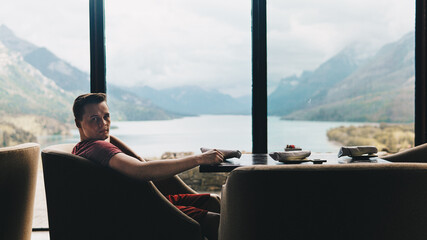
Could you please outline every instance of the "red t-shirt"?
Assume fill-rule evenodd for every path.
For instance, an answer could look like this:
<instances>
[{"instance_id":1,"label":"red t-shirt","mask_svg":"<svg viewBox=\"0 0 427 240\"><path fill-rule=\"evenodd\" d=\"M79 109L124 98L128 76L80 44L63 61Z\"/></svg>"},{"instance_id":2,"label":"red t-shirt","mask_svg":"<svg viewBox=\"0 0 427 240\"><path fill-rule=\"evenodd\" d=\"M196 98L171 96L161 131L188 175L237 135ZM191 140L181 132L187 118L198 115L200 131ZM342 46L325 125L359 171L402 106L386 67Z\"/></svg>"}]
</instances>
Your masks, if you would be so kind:
<instances>
[{"instance_id":1,"label":"red t-shirt","mask_svg":"<svg viewBox=\"0 0 427 240\"><path fill-rule=\"evenodd\" d=\"M100 140L88 139L90 140L85 140L80 142L73 148L72 153L73 154L83 157L107 167L111 158L118 153L123 153L120 149L111 143L106 141Z\"/></svg>"}]
</instances>

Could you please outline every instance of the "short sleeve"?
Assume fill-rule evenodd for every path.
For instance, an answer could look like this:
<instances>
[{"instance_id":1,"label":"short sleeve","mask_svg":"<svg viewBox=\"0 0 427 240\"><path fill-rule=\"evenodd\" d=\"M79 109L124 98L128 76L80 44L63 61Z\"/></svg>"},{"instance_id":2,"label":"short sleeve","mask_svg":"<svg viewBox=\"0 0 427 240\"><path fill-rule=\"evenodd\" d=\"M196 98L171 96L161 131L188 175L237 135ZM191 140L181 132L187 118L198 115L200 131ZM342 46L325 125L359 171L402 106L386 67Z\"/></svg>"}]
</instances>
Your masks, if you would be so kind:
<instances>
[{"instance_id":1,"label":"short sleeve","mask_svg":"<svg viewBox=\"0 0 427 240\"><path fill-rule=\"evenodd\" d=\"M73 154L79 155L92 161L108 167L110 159L116 154L123 152L119 148L109 142L104 141L100 140L81 142L77 144L73 150Z\"/></svg>"}]
</instances>

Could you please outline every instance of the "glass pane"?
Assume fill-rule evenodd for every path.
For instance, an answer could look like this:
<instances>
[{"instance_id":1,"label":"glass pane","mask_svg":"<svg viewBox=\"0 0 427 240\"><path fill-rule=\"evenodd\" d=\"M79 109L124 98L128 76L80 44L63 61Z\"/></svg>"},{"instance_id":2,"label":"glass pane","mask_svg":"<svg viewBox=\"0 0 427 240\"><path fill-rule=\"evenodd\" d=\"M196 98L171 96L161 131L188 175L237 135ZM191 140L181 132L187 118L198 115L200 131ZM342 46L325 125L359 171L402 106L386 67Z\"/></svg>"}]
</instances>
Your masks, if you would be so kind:
<instances>
[{"instance_id":1,"label":"glass pane","mask_svg":"<svg viewBox=\"0 0 427 240\"><path fill-rule=\"evenodd\" d=\"M242 151L251 151L251 21L250 2L241 0L235 1L196 1L192 0L126 1L111 0L106 2L107 90L113 123L111 133L125 142L142 157L151 159L176 158L191 154L199 154L201 147L224 149L238 149ZM219 192L225 178L225 174L207 176L199 173L198 167L180 174L181 178L194 189L199 192Z\"/></svg>"},{"instance_id":2,"label":"glass pane","mask_svg":"<svg viewBox=\"0 0 427 240\"><path fill-rule=\"evenodd\" d=\"M268 103L269 121L269 151L282 151L287 144L293 144L314 152L338 152L339 147L345 145L373 145L391 152L413 146L414 98L414 52L415 4L414 0L402 1L362 1L358 0L304 1L291 1L269 0L268 5L268 77L269 99ZM338 128L340 126L356 126Z\"/></svg>"},{"instance_id":3,"label":"glass pane","mask_svg":"<svg viewBox=\"0 0 427 240\"><path fill-rule=\"evenodd\" d=\"M158 158L166 151L200 153L199 147L241 149L239 150L251 151L251 26L250 1L194 1L190 0L176 1L172 0L150 1L124 1L113 0L106 2L106 23L107 75L109 103L115 129L111 132L126 142L143 157Z\"/></svg>"},{"instance_id":4,"label":"glass pane","mask_svg":"<svg viewBox=\"0 0 427 240\"><path fill-rule=\"evenodd\" d=\"M88 1L39 1L17 0L2 4L0 11L0 136L0 143L2 147L15 145L27 142L39 142L42 148L55 143L67 141L77 141L78 138L73 137L74 130L71 106L76 94L89 91L89 17ZM33 228L48 228L42 167L40 163L36 193Z\"/></svg>"}]
</instances>

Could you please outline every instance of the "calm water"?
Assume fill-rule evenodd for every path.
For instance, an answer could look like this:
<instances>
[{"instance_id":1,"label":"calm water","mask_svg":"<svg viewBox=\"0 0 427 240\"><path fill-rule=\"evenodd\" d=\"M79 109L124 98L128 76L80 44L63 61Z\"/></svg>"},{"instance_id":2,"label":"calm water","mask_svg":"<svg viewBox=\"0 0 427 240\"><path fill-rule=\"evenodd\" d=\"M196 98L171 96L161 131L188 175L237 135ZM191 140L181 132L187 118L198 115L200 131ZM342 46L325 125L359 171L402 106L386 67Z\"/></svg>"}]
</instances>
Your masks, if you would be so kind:
<instances>
[{"instance_id":1,"label":"calm water","mask_svg":"<svg viewBox=\"0 0 427 240\"><path fill-rule=\"evenodd\" d=\"M132 121L112 122L111 134L120 138L139 154L144 157L158 157L163 153L167 151L190 151L198 153L200 147L232 149L238 149L242 151L251 151L252 146L251 135L251 116L221 115L206 115L197 117L189 117L178 119L163 121ZM327 139L326 133L328 129L339 126L360 125L364 123L334 122L296 121L284 121L279 119L279 117L269 117L268 122L268 143L269 151L282 151L287 144L292 144L314 152L338 152L339 146L330 143ZM45 145L60 143L66 143L77 142L79 139L77 131L73 131L73 137L66 138L54 137L48 137L44 139Z\"/></svg>"}]
</instances>

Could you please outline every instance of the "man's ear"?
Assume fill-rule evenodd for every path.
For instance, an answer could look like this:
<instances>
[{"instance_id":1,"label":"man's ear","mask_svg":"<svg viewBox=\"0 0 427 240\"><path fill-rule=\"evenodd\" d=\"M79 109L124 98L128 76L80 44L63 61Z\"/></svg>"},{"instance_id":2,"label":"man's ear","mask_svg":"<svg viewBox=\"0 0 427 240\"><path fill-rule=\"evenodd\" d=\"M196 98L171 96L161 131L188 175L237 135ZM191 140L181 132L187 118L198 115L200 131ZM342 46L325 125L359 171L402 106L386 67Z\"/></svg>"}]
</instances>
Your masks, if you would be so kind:
<instances>
[{"instance_id":1,"label":"man's ear","mask_svg":"<svg viewBox=\"0 0 427 240\"><path fill-rule=\"evenodd\" d=\"M79 120L75 119L75 124L77 128L81 128L81 125Z\"/></svg>"}]
</instances>

